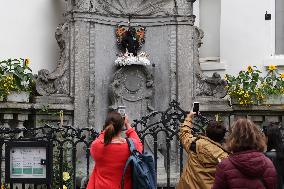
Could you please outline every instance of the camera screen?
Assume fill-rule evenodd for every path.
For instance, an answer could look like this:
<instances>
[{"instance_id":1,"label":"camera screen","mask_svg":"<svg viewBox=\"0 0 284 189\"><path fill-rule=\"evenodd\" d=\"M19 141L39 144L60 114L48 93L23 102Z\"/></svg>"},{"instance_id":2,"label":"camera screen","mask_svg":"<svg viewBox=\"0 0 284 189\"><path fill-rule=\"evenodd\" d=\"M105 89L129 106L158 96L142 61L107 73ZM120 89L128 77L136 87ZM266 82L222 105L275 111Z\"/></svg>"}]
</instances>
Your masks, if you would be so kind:
<instances>
[{"instance_id":1,"label":"camera screen","mask_svg":"<svg viewBox=\"0 0 284 189\"><path fill-rule=\"evenodd\" d=\"M123 116L125 116L125 106L118 106L117 111L119 113Z\"/></svg>"},{"instance_id":2,"label":"camera screen","mask_svg":"<svg viewBox=\"0 0 284 189\"><path fill-rule=\"evenodd\" d=\"M197 112L195 113L199 112L199 103L198 102L194 102L193 105L193 112Z\"/></svg>"}]
</instances>

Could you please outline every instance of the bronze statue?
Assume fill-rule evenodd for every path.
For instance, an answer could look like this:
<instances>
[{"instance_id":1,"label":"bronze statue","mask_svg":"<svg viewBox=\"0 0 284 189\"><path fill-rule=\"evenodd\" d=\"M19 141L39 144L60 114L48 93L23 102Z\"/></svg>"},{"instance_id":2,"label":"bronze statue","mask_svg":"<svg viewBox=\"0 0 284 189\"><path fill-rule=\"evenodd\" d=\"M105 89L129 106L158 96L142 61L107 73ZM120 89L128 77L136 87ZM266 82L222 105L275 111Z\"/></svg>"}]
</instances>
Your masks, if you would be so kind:
<instances>
[{"instance_id":1,"label":"bronze statue","mask_svg":"<svg viewBox=\"0 0 284 189\"><path fill-rule=\"evenodd\" d=\"M140 28L136 30L134 27L130 26L127 31L123 26L118 26L116 30L116 33L118 45L124 55L125 52L131 53L135 56L137 56L137 53L138 51L142 46L145 42L144 38L145 34L145 29L144 27L140 27Z\"/></svg>"}]
</instances>

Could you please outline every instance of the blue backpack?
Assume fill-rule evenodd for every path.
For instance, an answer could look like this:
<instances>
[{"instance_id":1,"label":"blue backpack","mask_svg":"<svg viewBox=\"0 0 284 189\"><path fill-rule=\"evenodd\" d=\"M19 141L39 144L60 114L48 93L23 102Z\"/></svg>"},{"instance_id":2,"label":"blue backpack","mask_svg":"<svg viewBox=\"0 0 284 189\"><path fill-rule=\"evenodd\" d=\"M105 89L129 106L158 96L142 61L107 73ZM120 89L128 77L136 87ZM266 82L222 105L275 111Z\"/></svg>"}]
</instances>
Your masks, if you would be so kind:
<instances>
[{"instance_id":1,"label":"blue backpack","mask_svg":"<svg viewBox=\"0 0 284 189\"><path fill-rule=\"evenodd\" d=\"M132 166L132 189L156 189L156 178L155 165L153 157L149 154L147 153L143 153L141 154L135 147L133 140L130 138L126 138L131 154L126 163L124 169L121 182L121 188L124 189L124 179L125 173L130 163Z\"/></svg>"}]
</instances>

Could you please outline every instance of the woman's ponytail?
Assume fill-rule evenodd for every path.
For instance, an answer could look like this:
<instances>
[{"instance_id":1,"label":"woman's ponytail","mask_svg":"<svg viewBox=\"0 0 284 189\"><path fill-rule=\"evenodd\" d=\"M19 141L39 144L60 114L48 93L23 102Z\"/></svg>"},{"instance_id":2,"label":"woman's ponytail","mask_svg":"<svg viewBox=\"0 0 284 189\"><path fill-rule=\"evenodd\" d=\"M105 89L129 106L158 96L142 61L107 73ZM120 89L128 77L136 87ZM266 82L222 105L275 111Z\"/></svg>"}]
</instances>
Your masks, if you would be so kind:
<instances>
[{"instance_id":1,"label":"woman's ponytail","mask_svg":"<svg viewBox=\"0 0 284 189\"><path fill-rule=\"evenodd\" d=\"M104 140L104 144L106 145L110 143L111 143L112 139L115 135L115 130L113 124L108 124L110 125L106 126L105 131Z\"/></svg>"},{"instance_id":2,"label":"woman's ponytail","mask_svg":"<svg viewBox=\"0 0 284 189\"><path fill-rule=\"evenodd\" d=\"M124 121L123 117L119 113L115 111L112 111L107 114L107 117L103 128L104 128L105 133L104 136L104 144L106 145L111 143L113 137L117 135L120 131L121 133L122 128L124 125Z\"/></svg>"}]
</instances>

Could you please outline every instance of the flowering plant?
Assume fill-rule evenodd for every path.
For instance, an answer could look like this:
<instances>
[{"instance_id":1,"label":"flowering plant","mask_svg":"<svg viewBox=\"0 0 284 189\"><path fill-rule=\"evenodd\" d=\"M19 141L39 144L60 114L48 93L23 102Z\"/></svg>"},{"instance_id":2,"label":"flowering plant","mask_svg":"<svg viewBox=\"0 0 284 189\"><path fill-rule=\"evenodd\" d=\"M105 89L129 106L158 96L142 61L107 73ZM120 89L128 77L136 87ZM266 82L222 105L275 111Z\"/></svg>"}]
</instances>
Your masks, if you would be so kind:
<instances>
[{"instance_id":1,"label":"flowering plant","mask_svg":"<svg viewBox=\"0 0 284 189\"><path fill-rule=\"evenodd\" d=\"M227 84L228 94L233 98L237 99L240 105L249 105L254 103L258 104L266 100L269 95L277 95L284 94L284 73L279 73L275 65L271 65L268 67L268 71L265 77L261 76L262 72L258 70L256 66L248 66L246 70L240 71L238 75L234 76L226 74L225 79L227 80Z\"/></svg>"},{"instance_id":2,"label":"flowering plant","mask_svg":"<svg viewBox=\"0 0 284 189\"><path fill-rule=\"evenodd\" d=\"M8 189L10 188L6 187L3 183L1 186L1 189Z\"/></svg>"},{"instance_id":3,"label":"flowering plant","mask_svg":"<svg viewBox=\"0 0 284 189\"><path fill-rule=\"evenodd\" d=\"M264 78L262 83L262 92L265 96L272 95L279 95L284 94L284 73L279 73L275 65L270 65L268 68L268 72L266 76Z\"/></svg>"},{"instance_id":4,"label":"flowering plant","mask_svg":"<svg viewBox=\"0 0 284 189\"><path fill-rule=\"evenodd\" d=\"M32 69L31 71L30 66L29 68L30 60L28 59L24 59L20 58L22 59L11 59L0 61L0 98L6 98L8 94L12 91L26 91L30 93L33 79Z\"/></svg>"}]
</instances>

